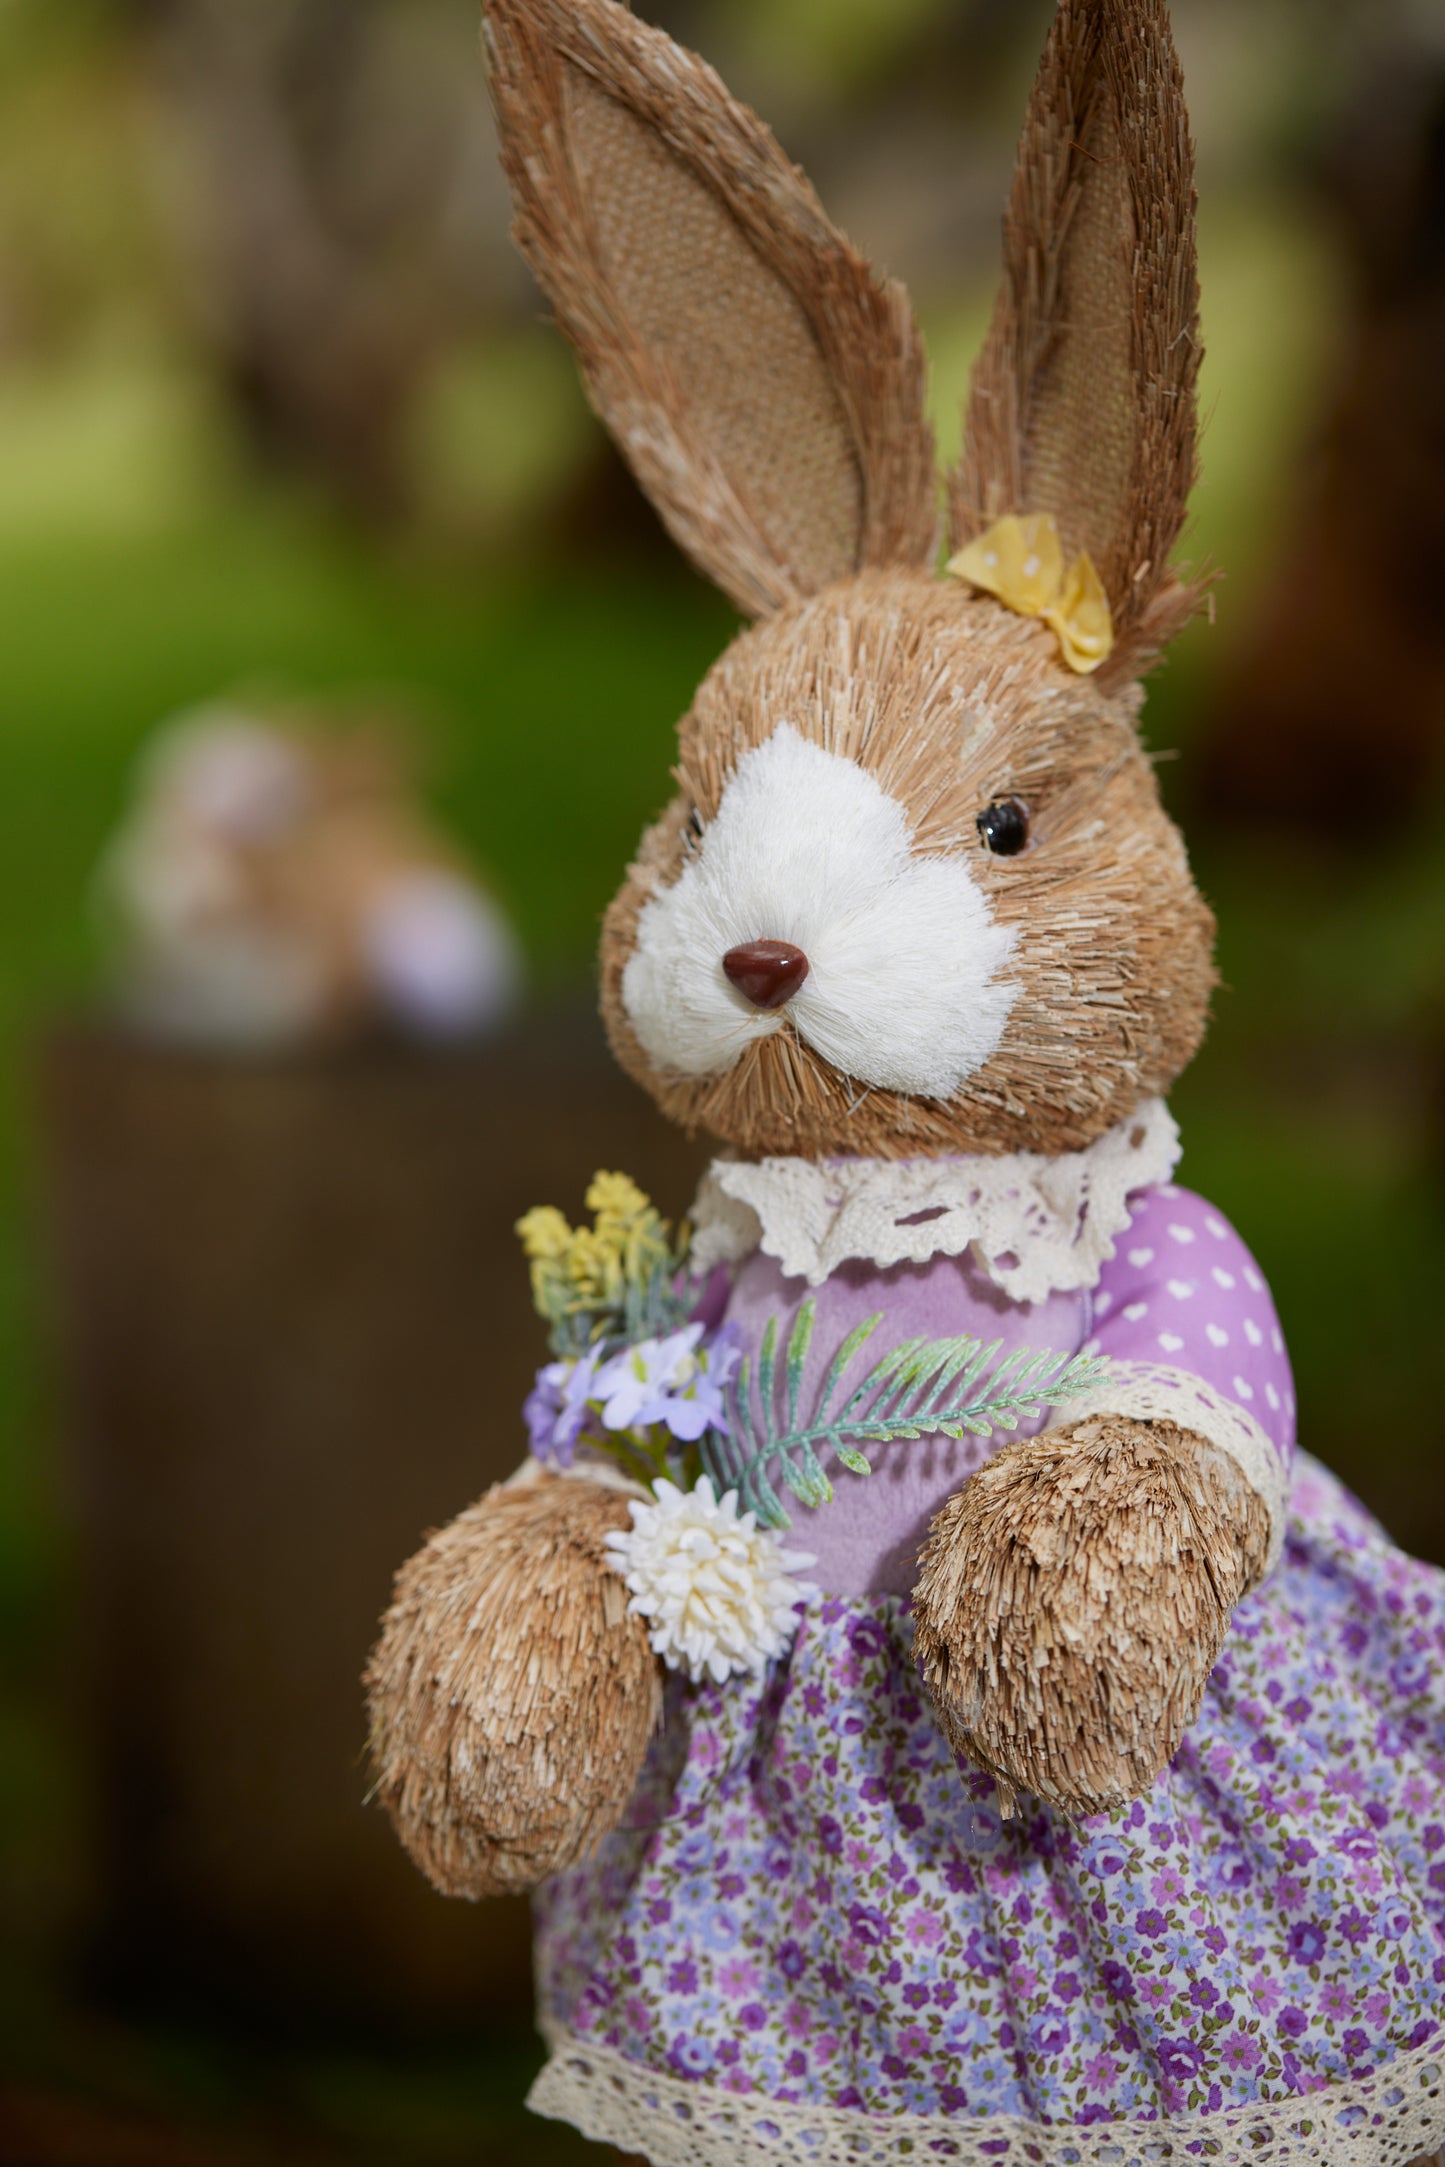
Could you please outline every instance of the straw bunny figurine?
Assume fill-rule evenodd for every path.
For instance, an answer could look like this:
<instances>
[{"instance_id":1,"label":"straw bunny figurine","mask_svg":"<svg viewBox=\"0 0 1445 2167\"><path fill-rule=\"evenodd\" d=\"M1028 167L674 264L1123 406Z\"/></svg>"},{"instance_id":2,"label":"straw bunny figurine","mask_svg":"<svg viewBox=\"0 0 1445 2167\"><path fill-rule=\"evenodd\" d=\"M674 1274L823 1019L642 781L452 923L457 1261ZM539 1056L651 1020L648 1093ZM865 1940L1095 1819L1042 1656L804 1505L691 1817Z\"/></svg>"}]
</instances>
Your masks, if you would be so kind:
<instances>
[{"instance_id":1,"label":"straw bunny figurine","mask_svg":"<svg viewBox=\"0 0 1445 2167\"><path fill-rule=\"evenodd\" d=\"M99 870L98 894L112 942L119 1004L136 1027L161 1038L212 1047L266 1051L345 1039L383 1025L420 1038L463 1037L498 1024L514 1004L521 976L518 944L503 913L416 803L404 747L393 732L368 720L322 729L304 717L247 705L208 706L171 723L146 750L130 809Z\"/></svg>"},{"instance_id":2,"label":"straw bunny figurine","mask_svg":"<svg viewBox=\"0 0 1445 2167\"><path fill-rule=\"evenodd\" d=\"M580 357L590 394L679 543L750 618L681 723L676 798L645 839L602 935L602 1005L616 1056L672 1118L722 1138L684 1254L627 1182L599 1176L592 1230L539 1211L522 1224L557 1354L527 1406L534 1456L405 1567L369 1675L379 1790L418 1863L453 1894L540 1887L536 1962L550 2057L532 2104L658 2163L1177 2160L1405 2163L1445 2137L1445 1581L1404 1557L1295 1441L1290 1371L1268 1288L1236 1232L1172 1178L1180 1147L1163 1098L1205 1031L1213 929L1138 737L1139 677L1200 601L1169 561L1195 471L1196 287L1191 144L1163 0L1061 0L1031 101L1006 221L1004 286L974 378L940 574L922 351L905 295L862 263L758 122L694 59L610 0L489 0L491 72L521 243ZM989 1431L1022 1377L1045 1403L1001 1446Z\"/></svg>"}]
</instances>

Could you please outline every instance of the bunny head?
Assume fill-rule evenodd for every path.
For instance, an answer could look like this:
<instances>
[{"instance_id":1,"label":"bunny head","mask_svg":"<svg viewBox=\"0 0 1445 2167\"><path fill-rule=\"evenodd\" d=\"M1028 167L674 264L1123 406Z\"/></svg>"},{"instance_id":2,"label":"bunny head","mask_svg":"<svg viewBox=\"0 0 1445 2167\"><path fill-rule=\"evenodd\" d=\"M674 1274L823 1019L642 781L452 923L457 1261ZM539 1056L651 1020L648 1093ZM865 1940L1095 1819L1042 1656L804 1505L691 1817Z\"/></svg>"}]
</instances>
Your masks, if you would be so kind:
<instances>
[{"instance_id":1,"label":"bunny head","mask_svg":"<svg viewBox=\"0 0 1445 2167\"><path fill-rule=\"evenodd\" d=\"M1168 564L1194 473L1198 338L1190 139L1164 0L1062 0L1031 101L1006 221L1004 285L972 386L962 459L949 481L951 574L937 572L936 481L922 348L905 293L863 263L761 125L705 66L611 0L487 0L492 79L519 240L579 354L590 396L679 544L754 622L711 670L681 727L676 799L648 834L603 929L603 1012L617 1056L669 1114L752 1153L897 1155L1079 1149L1171 1083L1200 1043L1212 985L1212 925L1138 739L1139 677L1200 597Z\"/></svg>"}]
</instances>

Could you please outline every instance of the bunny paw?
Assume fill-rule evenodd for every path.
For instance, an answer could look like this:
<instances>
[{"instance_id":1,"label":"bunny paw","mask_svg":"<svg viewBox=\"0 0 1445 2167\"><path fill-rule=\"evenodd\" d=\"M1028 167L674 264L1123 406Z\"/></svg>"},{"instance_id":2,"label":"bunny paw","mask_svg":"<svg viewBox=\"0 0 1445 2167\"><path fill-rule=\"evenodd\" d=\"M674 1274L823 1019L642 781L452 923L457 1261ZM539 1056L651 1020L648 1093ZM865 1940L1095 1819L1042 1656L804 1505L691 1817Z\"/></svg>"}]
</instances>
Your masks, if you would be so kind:
<instances>
[{"instance_id":1,"label":"bunny paw","mask_svg":"<svg viewBox=\"0 0 1445 2167\"><path fill-rule=\"evenodd\" d=\"M585 1856L622 1819L661 1714L660 1670L642 1620L629 1615L627 1589L606 1558L605 1537L630 1522L627 1496L593 1482L548 1476L529 1484L495 1489L428 1541L402 1570L367 1674L377 1791L413 1859L443 1893L470 1897L521 1892Z\"/></svg>"},{"instance_id":2,"label":"bunny paw","mask_svg":"<svg viewBox=\"0 0 1445 2167\"><path fill-rule=\"evenodd\" d=\"M917 1658L951 1745L997 1777L1006 1814L1017 1792L1031 1793L1070 1813L1097 1813L1148 1791L1194 1718L1236 1602L1259 1575L1269 1539L1268 1511L1231 1460L1197 1435L1168 1424L1104 1415L1011 1444L996 1455L934 1516L914 1593Z\"/></svg>"}]
</instances>

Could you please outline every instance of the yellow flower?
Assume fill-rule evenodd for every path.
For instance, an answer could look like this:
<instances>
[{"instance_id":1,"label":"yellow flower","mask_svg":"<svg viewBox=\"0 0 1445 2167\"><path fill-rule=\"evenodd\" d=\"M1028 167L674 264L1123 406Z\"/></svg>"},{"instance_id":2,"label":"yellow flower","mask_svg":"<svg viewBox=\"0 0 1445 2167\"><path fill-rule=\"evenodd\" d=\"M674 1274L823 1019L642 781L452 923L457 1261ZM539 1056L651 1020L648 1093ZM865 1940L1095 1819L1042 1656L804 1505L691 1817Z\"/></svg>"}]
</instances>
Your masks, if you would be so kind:
<instances>
[{"instance_id":1,"label":"yellow flower","mask_svg":"<svg viewBox=\"0 0 1445 2167\"><path fill-rule=\"evenodd\" d=\"M586 1308L615 1306L622 1299L623 1273L621 1248L616 1240L600 1232L583 1228L572 1235L566 1258L567 1274L575 1291L577 1306Z\"/></svg>"},{"instance_id":2,"label":"yellow flower","mask_svg":"<svg viewBox=\"0 0 1445 2167\"><path fill-rule=\"evenodd\" d=\"M521 1240L525 1255L534 1260L559 1260L565 1256L572 1239L572 1230L562 1213L554 1207L534 1207L516 1223L515 1231Z\"/></svg>"},{"instance_id":3,"label":"yellow flower","mask_svg":"<svg viewBox=\"0 0 1445 2167\"><path fill-rule=\"evenodd\" d=\"M621 1174L598 1172L587 1192L586 1203L595 1212L597 1233L616 1247L626 1280L639 1284L667 1257L669 1228L644 1192L628 1177Z\"/></svg>"},{"instance_id":4,"label":"yellow flower","mask_svg":"<svg viewBox=\"0 0 1445 2167\"><path fill-rule=\"evenodd\" d=\"M585 1204L594 1213L598 1230L624 1230L652 1210L649 1197L625 1174L598 1171L586 1193Z\"/></svg>"},{"instance_id":5,"label":"yellow flower","mask_svg":"<svg viewBox=\"0 0 1445 2167\"><path fill-rule=\"evenodd\" d=\"M945 571L996 597L1018 614L1041 618L1057 634L1065 664L1079 674L1091 673L1106 659L1114 644L1111 609L1103 584L1087 551L1078 553L1065 571L1062 546L1053 514L1004 515L950 559Z\"/></svg>"},{"instance_id":6,"label":"yellow flower","mask_svg":"<svg viewBox=\"0 0 1445 2167\"><path fill-rule=\"evenodd\" d=\"M669 1228L640 1187L623 1174L598 1171L588 1189L585 1202L595 1215L595 1225L576 1229L553 1207L535 1207L516 1224L528 1260L535 1307L557 1329L573 1319L590 1319L594 1338L619 1330L638 1299L653 1302L659 1276L675 1269Z\"/></svg>"}]
</instances>

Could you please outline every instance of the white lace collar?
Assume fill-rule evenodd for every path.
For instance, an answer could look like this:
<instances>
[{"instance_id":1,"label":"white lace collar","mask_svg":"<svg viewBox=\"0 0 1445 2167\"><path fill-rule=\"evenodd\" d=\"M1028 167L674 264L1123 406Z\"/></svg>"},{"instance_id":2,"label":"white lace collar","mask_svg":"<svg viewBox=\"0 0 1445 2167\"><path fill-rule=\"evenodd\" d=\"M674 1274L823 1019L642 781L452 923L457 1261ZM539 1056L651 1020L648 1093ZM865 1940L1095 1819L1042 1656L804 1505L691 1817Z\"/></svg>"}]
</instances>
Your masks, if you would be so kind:
<instances>
[{"instance_id":1,"label":"white lace collar","mask_svg":"<svg viewBox=\"0 0 1445 2167\"><path fill-rule=\"evenodd\" d=\"M716 1159L704 1178L693 1210L693 1260L702 1268L739 1261L759 1248L779 1262L785 1275L817 1285L848 1260L867 1260L880 1268L973 1250L977 1262L1000 1289L1022 1303L1093 1286L1130 1216L1128 1199L1135 1191L1169 1180L1180 1157L1179 1131L1164 1102L1156 1098L1083 1150L1054 1157L1029 1153L894 1161L862 1158L822 1161L777 1156L754 1163Z\"/></svg>"}]
</instances>

